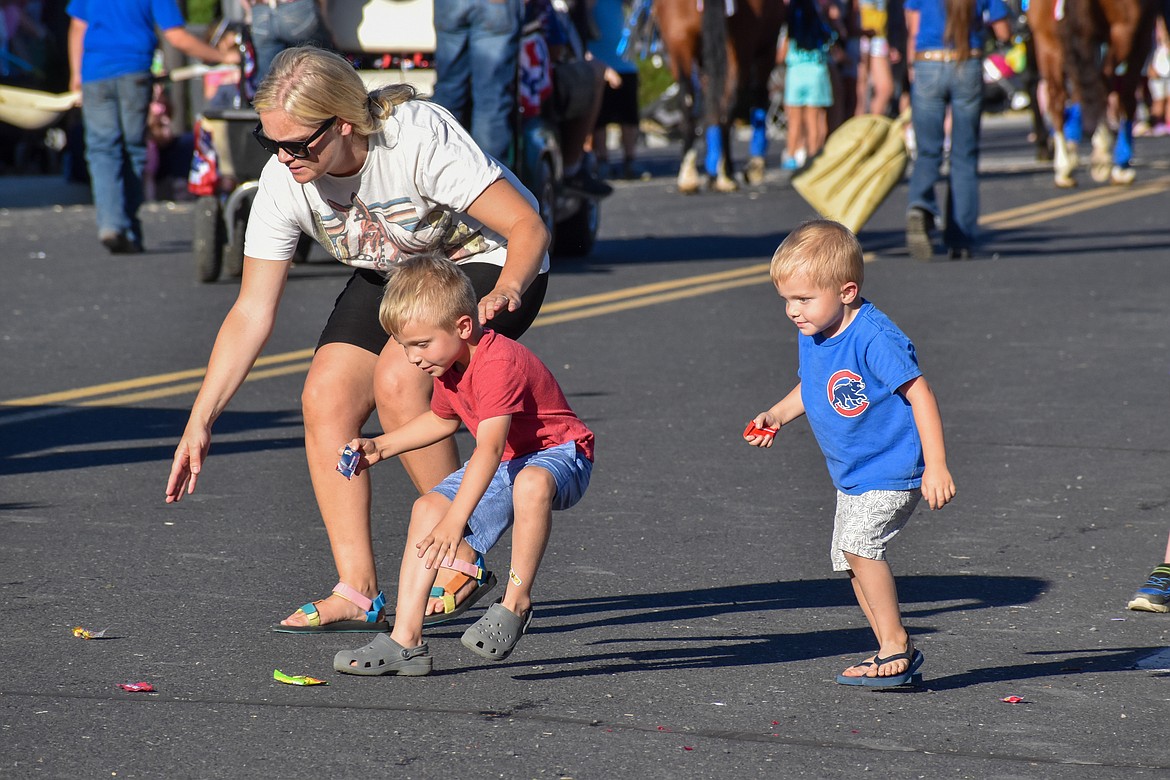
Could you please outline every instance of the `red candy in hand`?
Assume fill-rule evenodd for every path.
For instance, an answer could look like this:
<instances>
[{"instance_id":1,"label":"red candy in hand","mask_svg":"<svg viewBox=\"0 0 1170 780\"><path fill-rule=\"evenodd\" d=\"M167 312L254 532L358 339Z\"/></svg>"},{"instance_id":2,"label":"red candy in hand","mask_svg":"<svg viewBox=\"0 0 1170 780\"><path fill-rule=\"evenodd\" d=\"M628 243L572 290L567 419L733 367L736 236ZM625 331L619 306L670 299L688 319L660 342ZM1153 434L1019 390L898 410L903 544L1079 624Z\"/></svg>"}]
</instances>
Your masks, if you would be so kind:
<instances>
[{"instance_id":1,"label":"red candy in hand","mask_svg":"<svg viewBox=\"0 0 1170 780\"><path fill-rule=\"evenodd\" d=\"M766 435L775 436L779 429L778 428L764 427L762 428L755 425L754 421L748 423L743 435L746 437L754 435Z\"/></svg>"}]
</instances>

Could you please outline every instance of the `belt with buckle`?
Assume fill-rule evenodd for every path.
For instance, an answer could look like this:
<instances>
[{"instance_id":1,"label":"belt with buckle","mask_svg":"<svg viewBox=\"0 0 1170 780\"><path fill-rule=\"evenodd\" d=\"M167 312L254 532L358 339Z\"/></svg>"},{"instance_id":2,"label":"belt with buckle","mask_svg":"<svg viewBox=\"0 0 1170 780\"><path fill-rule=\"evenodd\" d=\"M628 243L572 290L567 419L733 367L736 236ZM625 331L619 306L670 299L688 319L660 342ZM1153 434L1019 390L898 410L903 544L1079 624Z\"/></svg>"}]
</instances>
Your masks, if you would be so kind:
<instances>
[{"instance_id":1,"label":"belt with buckle","mask_svg":"<svg viewBox=\"0 0 1170 780\"><path fill-rule=\"evenodd\" d=\"M929 49L915 52L915 61L941 62L952 62L959 59L959 52L952 49ZM972 59L979 59L982 55L982 50L976 49L970 49L967 56Z\"/></svg>"}]
</instances>

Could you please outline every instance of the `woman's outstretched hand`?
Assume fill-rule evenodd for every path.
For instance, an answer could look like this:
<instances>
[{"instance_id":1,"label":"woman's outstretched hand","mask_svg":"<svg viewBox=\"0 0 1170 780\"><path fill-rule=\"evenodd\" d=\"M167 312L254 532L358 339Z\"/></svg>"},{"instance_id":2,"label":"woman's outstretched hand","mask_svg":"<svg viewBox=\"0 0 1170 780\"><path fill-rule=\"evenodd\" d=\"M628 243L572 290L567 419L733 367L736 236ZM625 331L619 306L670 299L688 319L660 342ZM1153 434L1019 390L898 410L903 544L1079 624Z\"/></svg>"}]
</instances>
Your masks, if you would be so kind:
<instances>
[{"instance_id":1,"label":"woman's outstretched hand","mask_svg":"<svg viewBox=\"0 0 1170 780\"><path fill-rule=\"evenodd\" d=\"M176 450L166 490L165 499L166 503L178 502L184 495L193 493L205 458L210 446L210 430L204 427L198 428L189 427L185 432Z\"/></svg>"}]
</instances>

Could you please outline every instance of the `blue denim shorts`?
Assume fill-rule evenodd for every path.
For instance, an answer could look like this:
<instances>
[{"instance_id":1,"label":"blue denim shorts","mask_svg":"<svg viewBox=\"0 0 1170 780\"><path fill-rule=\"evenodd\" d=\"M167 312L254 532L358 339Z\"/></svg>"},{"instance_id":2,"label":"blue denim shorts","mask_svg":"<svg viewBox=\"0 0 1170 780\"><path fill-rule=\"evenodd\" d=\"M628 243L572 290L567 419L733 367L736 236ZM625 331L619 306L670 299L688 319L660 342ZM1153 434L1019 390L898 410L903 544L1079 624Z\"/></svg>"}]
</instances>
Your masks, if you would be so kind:
<instances>
[{"instance_id":1,"label":"blue denim shorts","mask_svg":"<svg viewBox=\"0 0 1170 780\"><path fill-rule=\"evenodd\" d=\"M552 505L553 510L569 509L580 500L589 484L593 463L578 451L573 441L547 449L521 456L509 461L502 461L484 495L469 519L469 532L464 539L479 553L487 553L511 525L514 519L513 486L516 476L527 466L541 467L553 475L557 488ZM431 491L453 501L467 468L465 463L462 468L447 477Z\"/></svg>"}]
</instances>

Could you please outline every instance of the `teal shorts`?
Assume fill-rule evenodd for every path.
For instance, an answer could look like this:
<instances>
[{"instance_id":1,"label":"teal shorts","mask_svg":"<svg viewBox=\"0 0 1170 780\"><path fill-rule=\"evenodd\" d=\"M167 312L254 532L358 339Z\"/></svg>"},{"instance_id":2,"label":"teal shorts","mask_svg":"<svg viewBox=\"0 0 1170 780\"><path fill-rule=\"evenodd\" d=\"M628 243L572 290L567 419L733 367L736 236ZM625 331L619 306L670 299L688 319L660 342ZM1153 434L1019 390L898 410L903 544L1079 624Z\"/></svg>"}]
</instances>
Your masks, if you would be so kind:
<instances>
[{"instance_id":1,"label":"teal shorts","mask_svg":"<svg viewBox=\"0 0 1170 780\"><path fill-rule=\"evenodd\" d=\"M791 62L787 64L785 76L785 105L795 107L820 107L827 108L833 104L832 89L827 66L824 62Z\"/></svg>"}]
</instances>

